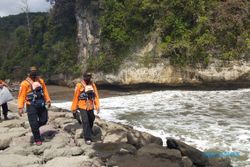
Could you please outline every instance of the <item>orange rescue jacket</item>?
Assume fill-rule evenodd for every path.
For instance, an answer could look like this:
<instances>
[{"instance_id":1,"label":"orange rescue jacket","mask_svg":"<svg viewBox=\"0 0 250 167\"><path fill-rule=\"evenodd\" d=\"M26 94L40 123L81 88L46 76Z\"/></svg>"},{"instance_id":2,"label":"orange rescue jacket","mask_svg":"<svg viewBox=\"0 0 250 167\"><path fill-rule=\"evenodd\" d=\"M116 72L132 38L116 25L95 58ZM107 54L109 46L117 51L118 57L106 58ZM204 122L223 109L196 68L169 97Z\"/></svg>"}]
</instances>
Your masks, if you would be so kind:
<instances>
[{"instance_id":1,"label":"orange rescue jacket","mask_svg":"<svg viewBox=\"0 0 250 167\"><path fill-rule=\"evenodd\" d=\"M32 92L31 83L33 82L28 76L28 78L23 81L22 81L19 92L18 97L18 108L20 109L24 108L24 104L26 103L26 105L30 105L30 103L27 99L27 95L31 92ZM51 101L47 88L43 79L39 78L37 78L37 81L41 84L43 89L45 102L49 102Z\"/></svg>"},{"instance_id":2,"label":"orange rescue jacket","mask_svg":"<svg viewBox=\"0 0 250 167\"><path fill-rule=\"evenodd\" d=\"M79 97L81 93L85 90L86 83L83 80L82 82L77 84L75 89L74 96L71 108L71 109L74 113L77 109L89 110L93 110L94 109L99 110L100 106L99 99L99 95L95 84L92 82L91 86L92 85L95 95L95 96L94 100L79 100Z\"/></svg>"}]
</instances>

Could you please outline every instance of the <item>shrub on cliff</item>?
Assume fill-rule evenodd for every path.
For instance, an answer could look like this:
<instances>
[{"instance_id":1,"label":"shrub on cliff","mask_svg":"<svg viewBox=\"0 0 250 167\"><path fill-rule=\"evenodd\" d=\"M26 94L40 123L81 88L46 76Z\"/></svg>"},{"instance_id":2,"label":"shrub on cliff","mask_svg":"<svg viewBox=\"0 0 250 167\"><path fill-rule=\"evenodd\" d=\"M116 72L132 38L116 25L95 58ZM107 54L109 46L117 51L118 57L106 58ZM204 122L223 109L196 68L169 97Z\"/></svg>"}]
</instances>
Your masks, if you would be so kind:
<instances>
[{"instance_id":1,"label":"shrub on cliff","mask_svg":"<svg viewBox=\"0 0 250 167\"><path fill-rule=\"evenodd\" d=\"M249 57L249 47L250 13L249 15L250 2L246 0L228 0L226 1L212 0L130 0L126 1L120 0L104 0L104 12L100 21L102 29L101 38L103 48L102 59L104 62L107 60L113 62L116 60L122 61L129 53L134 51L139 46L147 42L150 38L150 32L157 31L162 40L158 45L162 58L169 58L173 64L184 66L185 65L194 65L197 63L208 64L210 58L217 58L225 60L240 59Z\"/></svg>"}]
</instances>

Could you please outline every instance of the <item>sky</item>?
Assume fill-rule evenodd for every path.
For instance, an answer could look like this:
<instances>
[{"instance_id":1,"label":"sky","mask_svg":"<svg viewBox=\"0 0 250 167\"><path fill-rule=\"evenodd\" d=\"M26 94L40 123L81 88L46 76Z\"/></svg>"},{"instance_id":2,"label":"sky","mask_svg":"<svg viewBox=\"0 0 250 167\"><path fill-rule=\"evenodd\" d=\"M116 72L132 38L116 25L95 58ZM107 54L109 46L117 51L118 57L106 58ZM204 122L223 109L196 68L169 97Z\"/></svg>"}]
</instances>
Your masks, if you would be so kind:
<instances>
[{"instance_id":1,"label":"sky","mask_svg":"<svg viewBox=\"0 0 250 167\"><path fill-rule=\"evenodd\" d=\"M26 0L0 0L0 17L4 16L13 15L20 13L22 13L22 9L20 9L24 6L22 2ZM29 8L31 12L41 12L48 11L50 7L50 4L44 0L28 0Z\"/></svg>"}]
</instances>

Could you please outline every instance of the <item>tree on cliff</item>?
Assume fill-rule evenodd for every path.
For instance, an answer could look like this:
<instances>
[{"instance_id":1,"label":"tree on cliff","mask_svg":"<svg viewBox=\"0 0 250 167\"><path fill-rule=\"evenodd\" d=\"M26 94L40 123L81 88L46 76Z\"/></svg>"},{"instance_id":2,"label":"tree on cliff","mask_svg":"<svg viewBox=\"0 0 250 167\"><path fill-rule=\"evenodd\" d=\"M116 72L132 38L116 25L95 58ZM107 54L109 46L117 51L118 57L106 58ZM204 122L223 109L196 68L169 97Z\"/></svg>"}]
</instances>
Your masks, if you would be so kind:
<instances>
[{"instance_id":1,"label":"tree on cliff","mask_svg":"<svg viewBox=\"0 0 250 167\"><path fill-rule=\"evenodd\" d=\"M74 75L78 75L77 55L78 49L76 42L76 21L74 15L74 4L67 0L63 1L63 5L55 4L50 13L29 13L30 30L25 28L25 21L27 14L21 14L13 16L4 17L0 19L0 48L1 46L0 55L1 59L0 76L2 78L9 78L22 79L26 74L25 69L30 66L33 65L40 67L41 73L49 77L55 74L63 73L67 77L74 77Z\"/></svg>"},{"instance_id":2,"label":"tree on cliff","mask_svg":"<svg viewBox=\"0 0 250 167\"><path fill-rule=\"evenodd\" d=\"M225 61L237 59L249 59L250 47L250 2L247 0L229 0L225 1L215 0L103 0L98 2L100 7L96 10L101 10L101 15L99 19L101 30L100 50L99 55L91 55L88 61L88 69L107 72L116 71L125 59L132 59L128 56L143 46L157 34L156 45L153 52L146 56L142 63L155 63L168 59L175 65L180 66L201 64L205 65L209 63L209 58L217 58ZM17 78L23 77L26 73L23 69L32 64L37 65L43 71L41 72L49 77L55 74L63 73L67 77L72 77L80 74L78 59L77 32L77 26L75 14L78 1L74 0L46 0L53 4L53 9L48 13L29 13L30 19L30 37L33 41L28 43L29 33L25 27L25 14L0 18L0 77Z\"/></svg>"}]
</instances>

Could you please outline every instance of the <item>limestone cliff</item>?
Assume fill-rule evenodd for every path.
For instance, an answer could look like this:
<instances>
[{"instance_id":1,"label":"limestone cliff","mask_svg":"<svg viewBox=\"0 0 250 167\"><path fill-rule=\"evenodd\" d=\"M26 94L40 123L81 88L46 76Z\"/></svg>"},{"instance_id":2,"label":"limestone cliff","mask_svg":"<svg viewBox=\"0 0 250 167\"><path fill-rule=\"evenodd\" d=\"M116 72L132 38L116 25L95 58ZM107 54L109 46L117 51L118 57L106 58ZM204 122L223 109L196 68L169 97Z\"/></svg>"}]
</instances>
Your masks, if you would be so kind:
<instances>
[{"instance_id":1,"label":"limestone cliff","mask_svg":"<svg viewBox=\"0 0 250 167\"><path fill-rule=\"evenodd\" d=\"M205 67L201 65L194 67L189 66L183 67L173 66L168 59L160 58L160 61L150 63L145 65L144 61L148 55L153 53L156 58L161 53L157 48L157 43L159 44L160 37L155 33L152 38L134 53L128 56L123 62L119 69L114 73L105 73L101 71L95 73L95 80L100 84L123 85L150 84L156 84L174 86L197 85L201 85L210 83L214 83L217 85L228 83L229 84L244 85L244 87L250 87L250 62L245 60L238 60L225 62L214 59L211 59L209 64ZM89 57L97 55L101 48L100 39L100 34L101 28L98 23L102 7L101 0L92 0L94 1L87 0L79 1L81 0L76 0L76 16L78 33L77 38L79 45L79 52L78 57L79 61L82 66L84 72L86 69L86 64Z\"/></svg>"},{"instance_id":2,"label":"limestone cliff","mask_svg":"<svg viewBox=\"0 0 250 167\"><path fill-rule=\"evenodd\" d=\"M88 58L92 55L96 55L98 52L100 47L99 44L99 37L100 29L98 24L98 20L100 12L100 0L76 0L75 7L76 5L76 12L75 16L77 21L77 33L78 31L77 38L79 46L78 61L82 64L83 70L84 71L86 70L86 66L83 64L86 64Z\"/></svg>"}]
</instances>

